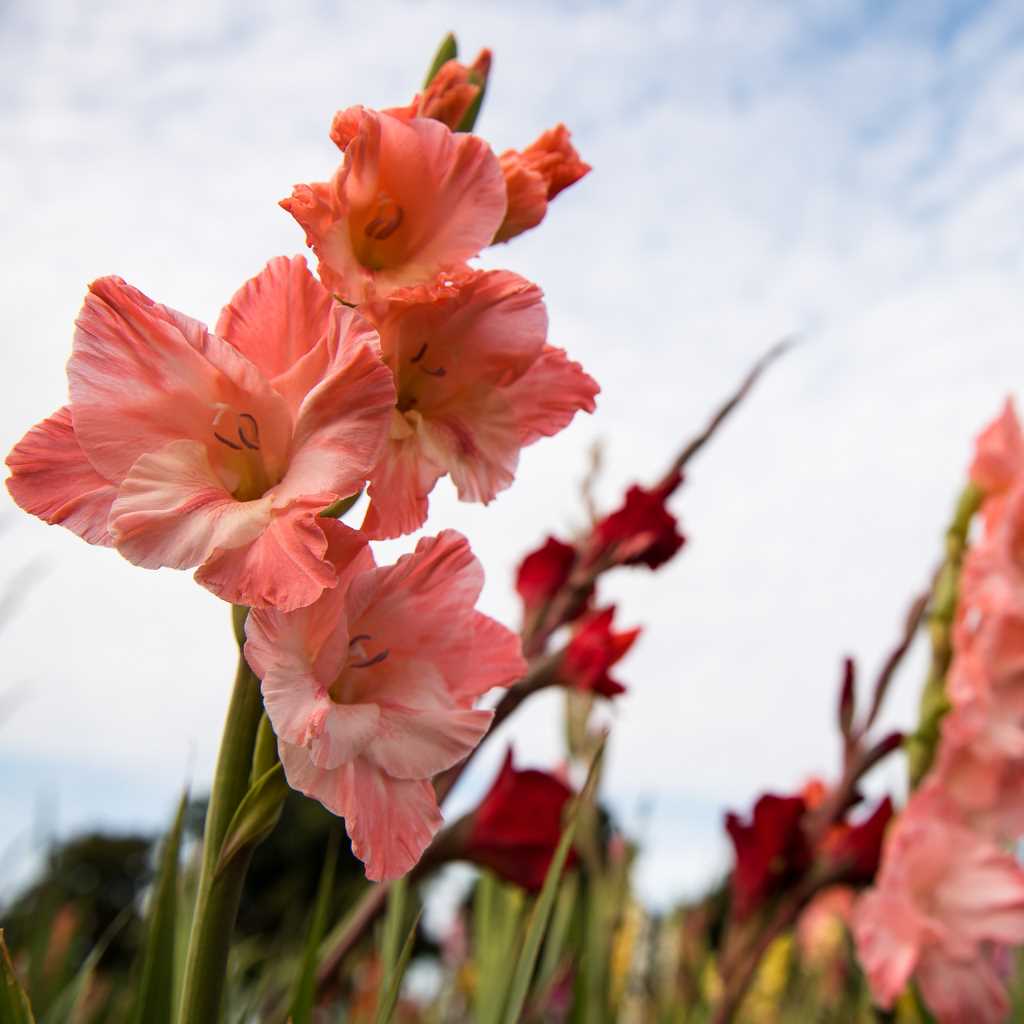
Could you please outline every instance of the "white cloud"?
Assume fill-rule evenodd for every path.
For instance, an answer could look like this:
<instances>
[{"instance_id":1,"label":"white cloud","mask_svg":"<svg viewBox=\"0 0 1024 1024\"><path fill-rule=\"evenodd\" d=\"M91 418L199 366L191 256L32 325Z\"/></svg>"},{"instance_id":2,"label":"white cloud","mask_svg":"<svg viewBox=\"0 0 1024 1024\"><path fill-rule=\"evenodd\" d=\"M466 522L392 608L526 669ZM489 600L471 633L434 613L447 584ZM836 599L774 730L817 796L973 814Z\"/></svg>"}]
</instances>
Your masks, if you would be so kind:
<instances>
[{"instance_id":1,"label":"white cloud","mask_svg":"<svg viewBox=\"0 0 1024 1024\"><path fill-rule=\"evenodd\" d=\"M0 181L8 256L0 286L0 378L7 382L0 420L3 447L62 402L72 321L90 278L116 271L156 298L209 321L241 281L275 253L300 251L302 233L274 203L296 182L326 176L337 156L325 133L337 105L400 103L417 84L434 42L453 26L469 51L490 43L498 53L482 126L497 149L524 144L556 120L566 121L595 173L558 199L542 229L486 256L540 282L549 300L553 335L604 385L599 415L524 453L517 485L488 509L457 505L444 487L433 504L432 528L453 524L469 535L488 569L487 610L514 622L510 576L518 557L546 533L579 521L576 488L592 438L607 440L606 503L631 479L652 479L764 346L790 328L807 329L809 341L778 366L694 469L675 503L691 541L681 557L659 574L625 573L607 583L624 622L647 628L621 672L632 688L616 712L608 778L614 798L644 793L667 807L651 858L658 891L713 875L720 855L706 815L688 833L685 806L747 806L760 788L790 786L833 765L832 706L840 656L850 650L874 666L897 633L906 600L928 578L975 433L1020 379L1021 181L1024 134L1016 100L1024 58L1014 40L1024 20L1011 3L988 5L954 32L929 18L867 17L859 4L457 4L259 4L126 5L107 0L84 7L54 2L9 6L0 18ZM40 788L57 789L59 803L108 811L106 819L161 821L186 775L199 786L210 774L232 669L227 611L183 574L143 572L8 508L7 567L44 554L51 572L0 635L6 686L29 696L0 727L0 766L18 784L2 794L14 832L28 830ZM529 761L558 757L558 700L540 699L512 728ZM894 694L892 721L911 721L922 669L920 653ZM124 788L87 786L80 780L117 777Z\"/></svg>"}]
</instances>

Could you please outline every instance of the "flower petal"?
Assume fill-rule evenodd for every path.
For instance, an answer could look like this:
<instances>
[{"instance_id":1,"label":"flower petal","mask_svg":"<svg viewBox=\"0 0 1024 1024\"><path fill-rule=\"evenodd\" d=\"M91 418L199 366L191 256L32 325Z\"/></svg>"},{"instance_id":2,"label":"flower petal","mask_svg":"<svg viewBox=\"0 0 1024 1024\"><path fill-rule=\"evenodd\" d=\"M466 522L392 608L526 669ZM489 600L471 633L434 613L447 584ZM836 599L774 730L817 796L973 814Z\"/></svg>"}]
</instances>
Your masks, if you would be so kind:
<instances>
[{"instance_id":1,"label":"flower petal","mask_svg":"<svg viewBox=\"0 0 1024 1024\"><path fill-rule=\"evenodd\" d=\"M247 545L257 538L269 524L271 515L270 498L242 503L236 500L226 491L213 470L205 446L196 441L177 440L139 458L122 484L111 510L110 529L118 551L135 564L148 568L162 567L187 568L200 564L216 551Z\"/></svg>"},{"instance_id":2,"label":"flower petal","mask_svg":"<svg viewBox=\"0 0 1024 1024\"><path fill-rule=\"evenodd\" d=\"M263 270L240 288L221 312L214 333L229 342L244 355L270 380L286 371L317 344L324 334L334 302L330 294L310 272L303 256L286 257L280 256L269 261Z\"/></svg>"},{"instance_id":3,"label":"flower petal","mask_svg":"<svg viewBox=\"0 0 1024 1024\"><path fill-rule=\"evenodd\" d=\"M337 579L334 567L326 557L328 544L322 529L319 513L331 500L331 495L312 495L281 510L274 508L264 531L250 543L216 552L196 572L196 580L224 600L257 608L271 606L287 612L316 602L324 590L335 587Z\"/></svg>"},{"instance_id":4,"label":"flower petal","mask_svg":"<svg viewBox=\"0 0 1024 1024\"><path fill-rule=\"evenodd\" d=\"M373 471L368 490L370 501L361 529L372 539L394 538L413 532L423 525L428 515L428 496L445 470L431 461L423 452L417 433L393 428L382 455ZM396 410L393 416L405 421ZM417 428L422 422L417 416Z\"/></svg>"},{"instance_id":5,"label":"flower petal","mask_svg":"<svg viewBox=\"0 0 1024 1024\"><path fill-rule=\"evenodd\" d=\"M381 717L377 734L365 751L365 757L392 777L404 779L429 779L465 759L486 733L493 717L493 711L456 708L427 710L383 704L381 708Z\"/></svg>"},{"instance_id":6,"label":"flower petal","mask_svg":"<svg viewBox=\"0 0 1024 1024\"><path fill-rule=\"evenodd\" d=\"M506 398L514 408L520 432L520 445L525 446L533 443L542 437L552 436L567 427L578 410L593 413L596 407L595 398L600 391L599 385L584 372L580 364L569 360L564 350L546 345L544 352L528 371L505 391Z\"/></svg>"},{"instance_id":7,"label":"flower petal","mask_svg":"<svg viewBox=\"0 0 1024 1024\"><path fill-rule=\"evenodd\" d=\"M110 509L117 492L116 486L97 472L87 458L76 437L69 407L65 406L30 430L12 450L6 461L13 474L6 483L12 497L20 507L49 523L63 525L90 543L109 546L113 543L107 527Z\"/></svg>"},{"instance_id":8,"label":"flower petal","mask_svg":"<svg viewBox=\"0 0 1024 1024\"><path fill-rule=\"evenodd\" d=\"M271 476L279 478L288 449L292 424L283 400L270 387L256 368L230 344L210 334L201 323L156 303L117 277L95 280L79 315L68 373L75 432L89 460L100 474L117 483L124 479L140 456L157 451L169 442L185 438L215 447L214 419L226 407L253 417L259 423L260 457Z\"/></svg>"},{"instance_id":9,"label":"flower petal","mask_svg":"<svg viewBox=\"0 0 1024 1024\"><path fill-rule=\"evenodd\" d=\"M299 407L290 460L286 476L275 489L275 504L306 494L329 492L340 497L356 493L369 476L383 449L395 401L394 385L391 373L381 360L376 331L361 317L349 309L338 309L332 314L331 335L331 357L323 377L311 388Z\"/></svg>"},{"instance_id":10,"label":"flower petal","mask_svg":"<svg viewBox=\"0 0 1024 1024\"><path fill-rule=\"evenodd\" d=\"M353 852L365 863L367 878L376 881L386 881L402 876L416 864L442 823L433 788L428 780L398 780L390 777L363 759L329 770L316 769L304 748L281 743L279 748L288 781L294 788L318 800L328 809L346 819L346 827L353 844Z\"/></svg>"}]
</instances>

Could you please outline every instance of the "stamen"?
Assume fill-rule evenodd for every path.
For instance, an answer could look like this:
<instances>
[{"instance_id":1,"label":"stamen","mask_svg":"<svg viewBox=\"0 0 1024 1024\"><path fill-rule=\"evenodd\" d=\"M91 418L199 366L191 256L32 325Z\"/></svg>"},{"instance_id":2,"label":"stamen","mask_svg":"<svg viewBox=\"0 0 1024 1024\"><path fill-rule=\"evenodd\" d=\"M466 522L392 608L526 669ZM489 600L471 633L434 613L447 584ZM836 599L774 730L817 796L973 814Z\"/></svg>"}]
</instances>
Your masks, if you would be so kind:
<instances>
[{"instance_id":1,"label":"stamen","mask_svg":"<svg viewBox=\"0 0 1024 1024\"><path fill-rule=\"evenodd\" d=\"M384 661L389 656L389 650L385 649L373 657L361 662L357 662L349 663L348 668L364 668L371 667Z\"/></svg>"},{"instance_id":2,"label":"stamen","mask_svg":"<svg viewBox=\"0 0 1024 1024\"><path fill-rule=\"evenodd\" d=\"M410 362L414 364L418 362L423 357L427 350L428 344L424 342L419 350L415 356L411 358Z\"/></svg>"},{"instance_id":3,"label":"stamen","mask_svg":"<svg viewBox=\"0 0 1024 1024\"><path fill-rule=\"evenodd\" d=\"M364 226L363 231L367 237L379 241L386 240L398 229L404 218L404 212L402 207L385 197L378 204L376 216Z\"/></svg>"},{"instance_id":4,"label":"stamen","mask_svg":"<svg viewBox=\"0 0 1024 1024\"><path fill-rule=\"evenodd\" d=\"M243 444L252 450L259 450L259 428L257 420L250 414L241 412L238 416L239 420L244 420L251 423L254 436L254 441L245 435L244 424L240 424L238 428L238 435Z\"/></svg>"},{"instance_id":5,"label":"stamen","mask_svg":"<svg viewBox=\"0 0 1024 1024\"><path fill-rule=\"evenodd\" d=\"M237 444L225 437L215 431L214 433L214 437L223 444L235 450L242 451L243 449L241 445Z\"/></svg>"},{"instance_id":6,"label":"stamen","mask_svg":"<svg viewBox=\"0 0 1024 1024\"><path fill-rule=\"evenodd\" d=\"M367 641L372 639L372 636L368 634L360 634L351 638L349 642L349 646L350 648L360 641Z\"/></svg>"},{"instance_id":7,"label":"stamen","mask_svg":"<svg viewBox=\"0 0 1024 1024\"><path fill-rule=\"evenodd\" d=\"M421 367L422 371L434 377L440 378L446 376L446 370L440 366L435 369L431 369L425 366Z\"/></svg>"}]
</instances>

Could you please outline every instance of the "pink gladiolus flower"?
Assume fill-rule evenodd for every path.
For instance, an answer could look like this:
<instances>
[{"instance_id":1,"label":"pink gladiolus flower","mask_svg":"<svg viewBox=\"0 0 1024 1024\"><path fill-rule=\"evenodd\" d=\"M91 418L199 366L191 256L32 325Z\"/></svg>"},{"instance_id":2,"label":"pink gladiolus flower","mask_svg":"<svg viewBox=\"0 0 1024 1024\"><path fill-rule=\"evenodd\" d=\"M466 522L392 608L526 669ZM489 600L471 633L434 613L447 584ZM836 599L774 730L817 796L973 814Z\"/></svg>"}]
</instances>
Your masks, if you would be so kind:
<instances>
[{"instance_id":1,"label":"pink gladiolus flower","mask_svg":"<svg viewBox=\"0 0 1024 1024\"><path fill-rule=\"evenodd\" d=\"M508 150L501 155L500 162L507 190L508 202L505 218L494 237L494 243L506 241L539 224L546 215L548 203L563 190L578 181L590 171L591 167L580 159L579 154L571 144L569 131L562 123L540 135L538 139L523 151Z\"/></svg>"},{"instance_id":2,"label":"pink gladiolus flower","mask_svg":"<svg viewBox=\"0 0 1024 1024\"><path fill-rule=\"evenodd\" d=\"M462 501L488 502L512 483L521 448L565 428L578 410L592 411L599 386L560 350L546 344L547 316L539 288L509 271L472 272L395 294L387 302L369 303L360 309L379 330L384 358L394 375L398 396L386 449L372 476L369 493L372 500L362 529L375 538L394 537L416 530L428 516L428 495L441 475L450 474Z\"/></svg>"},{"instance_id":3,"label":"pink gladiolus flower","mask_svg":"<svg viewBox=\"0 0 1024 1024\"><path fill-rule=\"evenodd\" d=\"M431 118L440 121L453 131L457 130L486 83L491 68L492 54L488 48L480 51L472 65L467 66L454 59L446 62L422 92L408 106L387 109L382 112L407 121L417 117ZM345 139L344 111L341 115L342 123L338 135L341 140Z\"/></svg>"},{"instance_id":4,"label":"pink gladiolus flower","mask_svg":"<svg viewBox=\"0 0 1024 1024\"><path fill-rule=\"evenodd\" d=\"M888 1009L914 975L924 999L941 1024L1002 1024L1008 1009L1005 986L992 964L994 949L1024 941L1024 872L1009 854L957 821L956 812L942 793L930 787L917 792L888 837L877 885L860 899L854 913L853 928L859 955L877 1002Z\"/></svg>"},{"instance_id":5,"label":"pink gladiolus flower","mask_svg":"<svg viewBox=\"0 0 1024 1024\"><path fill-rule=\"evenodd\" d=\"M1002 504L1002 498L1010 488L1024 477L1024 433L1017 417L1012 399L1008 398L999 417L983 430L976 440L975 455L970 468L970 479L985 492L984 515L987 525L991 525L998 519Z\"/></svg>"},{"instance_id":6,"label":"pink gladiolus flower","mask_svg":"<svg viewBox=\"0 0 1024 1024\"><path fill-rule=\"evenodd\" d=\"M254 610L247 621L246 658L261 680L265 706L279 741L279 750L289 783L345 819L355 855L365 862L368 879L381 880L403 876L418 860L442 821L430 778L464 759L487 731L493 712L473 709L474 699L493 687L509 684L525 672L517 635L473 608L483 585L483 570L464 537L451 530L420 541L414 552L388 567L376 568L364 537L330 520L324 524L340 583L314 604L296 611Z\"/></svg>"},{"instance_id":7,"label":"pink gladiolus flower","mask_svg":"<svg viewBox=\"0 0 1024 1024\"><path fill-rule=\"evenodd\" d=\"M431 280L443 268L461 265L488 244L505 214L505 186L497 160L486 143L472 134L453 134L446 125L428 118L405 119L355 106L337 114L331 136L344 151L345 159L330 181L296 186L291 197L280 202L306 231L307 241L319 257L319 275L325 286L346 302L357 303Z\"/></svg>"},{"instance_id":8,"label":"pink gladiolus flower","mask_svg":"<svg viewBox=\"0 0 1024 1024\"><path fill-rule=\"evenodd\" d=\"M308 604L337 583L318 513L333 501L358 491L382 448L394 394L390 373L381 361L375 332L360 316L332 302L308 273L303 260L280 257L237 293L218 325L227 340L209 333L201 323L156 303L115 276L94 281L79 316L68 370L71 403L31 430L8 456L10 493L21 507L49 522L62 524L92 543L112 545L133 563L147 567L198 568L196 579L224 599L238 604L292 608Z\"/></svg>"}]
</instances>

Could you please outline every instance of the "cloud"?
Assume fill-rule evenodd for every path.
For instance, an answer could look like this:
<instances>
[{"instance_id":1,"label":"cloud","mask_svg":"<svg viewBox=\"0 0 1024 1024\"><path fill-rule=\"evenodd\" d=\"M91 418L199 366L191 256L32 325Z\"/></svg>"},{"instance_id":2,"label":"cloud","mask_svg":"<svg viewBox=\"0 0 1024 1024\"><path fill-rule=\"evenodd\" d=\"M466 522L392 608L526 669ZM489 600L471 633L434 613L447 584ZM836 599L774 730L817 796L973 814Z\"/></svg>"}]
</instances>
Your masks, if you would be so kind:
<instances>
[{"instance_id":1,"label":"cloud","mask_svg":"<svg viewBox=\"0 0 1024 1024\"><path fill-rule=\"evenodd\" d=\"M613 803L651 797L658 820L646 892L690 889L722 868L713 825L723 805L748 806L757 790L792 786L835 765L832 710L840 656L850 650L876 665L897 633L905 604L929 578L974 435L1020 378L1021 190L1024 130L1018 107L1024 17L1011 2L958 6L952 20L930 5L702 3L466 4L179 3L172 8L99 2L9 4L0 16L0 172L8 253L0 288L1 443L8 447L63 400L72 322L89 279L116 271L157 299L210 322L237 286L273 254L301 251L302 234L274 202L296 182L326 176L338 157L325 132L336 106L403 102L418 83L434 40L455 27L467 51L492 44L497 60L481 128L497 149L525 144L555 121L566 121L594 174L558 198L544 227L486 256L541 283L551 309L552 339L582 361L604 387L597 416L524 453L516 486L487 509L461 505L442 487L429 528L452 525L468 533L487 568L486 610L515 622L510 576L519 557L549 531L566 531L581 518L576 486L592 439L605 438L608 468L599 493L608 505L631 479L650 480L774 337L797 328L808 340L774 371L697 464L675 502L691 541L678 560L655 576L625 571L607 583L624 621L647 627L621 672L632 690L616 709L607 783ZM0 634L5 680L27 696L0 729L0 771L17 780L12 828L27 831L37 793L123 821L162 822L184 777L200 787L211 774L234 658L226 610L182 574L145 572L9 509L8 571L42 554L53 569ZM542 698L511 729L525 759L548 764L559 755L558 700ZM919 650L894 692L891 721L910 723L924 666Z\"/></svg>"}]
</instances>

